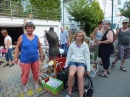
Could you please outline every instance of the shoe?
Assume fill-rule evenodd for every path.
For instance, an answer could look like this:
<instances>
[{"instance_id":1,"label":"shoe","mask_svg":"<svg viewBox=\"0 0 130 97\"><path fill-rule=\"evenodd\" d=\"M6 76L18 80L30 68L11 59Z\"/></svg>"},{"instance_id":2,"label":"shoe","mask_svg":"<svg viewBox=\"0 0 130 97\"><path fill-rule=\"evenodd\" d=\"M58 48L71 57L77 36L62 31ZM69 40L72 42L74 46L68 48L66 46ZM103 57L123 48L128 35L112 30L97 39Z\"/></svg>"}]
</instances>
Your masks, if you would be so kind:
<instances>
[{"instance_id":1,"label":"shoe","mask_svg":"<svg viewBox=\"0 0 130 97\"><path fill-rule=\"evenodd\" d=\"M127 71L124 67L120 67L120 71L121 69L122 71L127 72Z\"/></svg>"},{"instance_id":2,"label":"shoe","mask_svg":"<svg viewBox=\"0 0 130 97\"><path fill-rule=\"evenodd\" d=\"M102 73L98 75L98 76L106 78L108 77L107 74Z\"/></svg>"},{"instance_id":3,"label":"shoe","mask_svg":"<svg viewBox=\"0 0 130 97\"><path fill-rule=\"evenodd\" d=\"M64 97L72 97L72 96L68 94Z\"/></svg>"},{"instance_id":4,"label":"shoe","mask_svg":"<svg viewBox=\"0 0 130 97\"><path fill-rule=\"evenodd\" d=\"M37 83L35 83L35 89L37 90L39 88L39 84Z\"/></svg>"},{"instance_id":5,"label":"shoe","mask_svg":"<svg viewBox=\"0 0 130 97\"><path fill-rule=\"evenodd\" d=\"M23 90L26 94L28 91L28 90L26 86L22 85Z\"/></svg>"},{"instance_id":6,"label":"shoe","mask_svg":"<svg viewBox=\"0 0 130 97\"><path fill-rule=\"evenodd\" d=\"M5 64L3 67L9 66L9 64Z\"/></svg>"},{"instance_id":7,"label":"shoe","mask_svg":"<svg viewBox=\"0 0 130 97\"><path fill-rule=\"evenodd\" d=\"M14 66L13 62L9 67L9 68Z\"/></svg>"},{"instance_id":8,"label":"shoe","mask_svg":"<svg viewBox=\"0 0 130 97\"><path fill-rule=\"evenodd\" d=\"M110 71L107 71L107 74L110 74ZM102 72L104 72L103 70Z\"/></svg>"},{"instance_id":9,"label":"shoe","mask_svg":"<svg viewBox=\"0 0 130 97\"><path fill-rule=\"evenodd\" d=\"M111 65L114 70L114 68L116 63L114 62L112 62L112 65Z\"/></svg>"}]
</instances>

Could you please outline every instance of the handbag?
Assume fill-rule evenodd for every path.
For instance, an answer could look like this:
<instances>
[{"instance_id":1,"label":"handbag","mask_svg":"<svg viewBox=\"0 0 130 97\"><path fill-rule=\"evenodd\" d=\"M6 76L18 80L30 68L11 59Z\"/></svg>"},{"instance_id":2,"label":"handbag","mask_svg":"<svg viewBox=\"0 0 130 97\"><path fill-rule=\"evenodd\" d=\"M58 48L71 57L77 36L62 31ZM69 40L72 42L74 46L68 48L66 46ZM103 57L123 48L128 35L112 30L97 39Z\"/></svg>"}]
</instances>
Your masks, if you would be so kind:
<instances>
[{"instance_id":1,"label":"handbag","mask_svg":"<svg viewBox=\"0 0 130 97\"><path fill-rule=\"evenodd\" d=\"M87 85L84 86L84 92L83 97L92 97L93 93L94 93L93 84L92 80L91 80L90 76L85 76L85 82L87 82Z\"/></svg>"}]
</instances>

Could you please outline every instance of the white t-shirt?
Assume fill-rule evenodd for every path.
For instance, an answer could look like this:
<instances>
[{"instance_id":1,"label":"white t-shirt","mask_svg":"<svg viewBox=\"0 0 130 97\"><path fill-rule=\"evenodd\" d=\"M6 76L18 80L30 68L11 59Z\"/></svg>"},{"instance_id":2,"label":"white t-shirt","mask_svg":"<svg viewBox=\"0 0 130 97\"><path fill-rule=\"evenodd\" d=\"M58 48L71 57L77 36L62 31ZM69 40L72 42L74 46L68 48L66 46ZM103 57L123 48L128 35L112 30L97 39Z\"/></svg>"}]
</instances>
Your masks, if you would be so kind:
<instances>
[{"instance_id":1,"label":"white t-shirt","mask_svg":"<svg viewBox=\"0 0 130 97\"><path fill-rule=\"evenodd\" d=\"M9 35L5 37L4 40L5 48L7 48L7 42L9 39L10 42L10 44L9 48L12 48L12 39Z\"/></svg>"}]
</instances>

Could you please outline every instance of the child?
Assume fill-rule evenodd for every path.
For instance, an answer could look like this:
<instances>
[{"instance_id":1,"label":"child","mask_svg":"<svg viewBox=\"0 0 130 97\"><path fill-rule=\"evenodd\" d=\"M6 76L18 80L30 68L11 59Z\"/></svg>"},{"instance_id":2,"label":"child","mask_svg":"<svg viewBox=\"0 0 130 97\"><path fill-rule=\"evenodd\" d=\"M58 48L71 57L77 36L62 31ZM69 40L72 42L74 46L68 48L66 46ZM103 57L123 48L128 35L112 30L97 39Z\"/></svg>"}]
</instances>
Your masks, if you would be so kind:
<instances>
[{"instance_id":1,"label":"child","mask_svg":"<svg viewBox=\"0 0 130 97\"><path fill-rule=\"evenodd\" d=\"M3 60L5 56L5 50L3 46L1 46L2 58Z\"/></svg>"}]
</instances>

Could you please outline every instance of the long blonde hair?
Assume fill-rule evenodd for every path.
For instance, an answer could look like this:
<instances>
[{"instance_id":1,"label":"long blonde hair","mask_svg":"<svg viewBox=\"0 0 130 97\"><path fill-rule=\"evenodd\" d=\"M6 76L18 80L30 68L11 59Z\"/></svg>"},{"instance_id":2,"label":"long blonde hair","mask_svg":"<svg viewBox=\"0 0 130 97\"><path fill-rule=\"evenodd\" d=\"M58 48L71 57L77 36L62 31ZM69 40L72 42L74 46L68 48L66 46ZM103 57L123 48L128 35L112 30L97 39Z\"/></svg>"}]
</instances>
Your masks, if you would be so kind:
<instances>
[{"instance_id":1,"label":"long blonde hair","mask_svg":"<svg viewBox=\"0 0 130 97\"><path fill-rule=\"evenodd\" d=\"M83 30L79 30L75 35L75 40L76 42L76 37L78 33L82 33L82 37L83 37L82 41L83 43L86 39L86 35L84 31Z\"/></svg>"}]
</instances>

